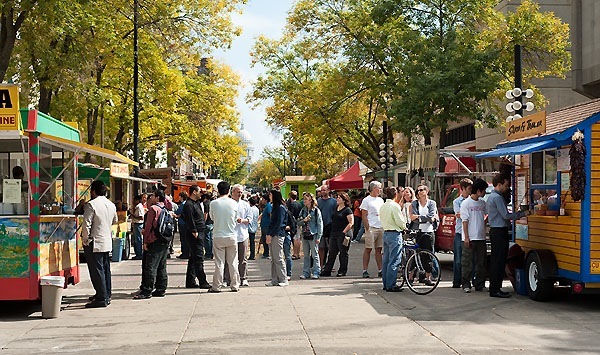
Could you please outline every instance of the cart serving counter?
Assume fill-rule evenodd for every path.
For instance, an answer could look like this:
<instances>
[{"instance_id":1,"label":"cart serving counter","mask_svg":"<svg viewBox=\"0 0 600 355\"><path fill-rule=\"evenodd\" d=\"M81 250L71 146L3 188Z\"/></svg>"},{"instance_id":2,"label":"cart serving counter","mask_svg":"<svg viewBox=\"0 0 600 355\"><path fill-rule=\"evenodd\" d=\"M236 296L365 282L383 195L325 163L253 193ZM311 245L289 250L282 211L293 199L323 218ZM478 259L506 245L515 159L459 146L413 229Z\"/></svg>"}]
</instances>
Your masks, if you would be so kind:
<instances>
[{"instance_id":1,"label":"cart serving counter","mask_svg":"<svg viewBox=\"0 0 600 355\"><path fill-rule=\"evenodd\" d=\"M531 215L516 222L513 233L515 241L525 252L523 262L524 270L521 274L529 297L536 300L545 300L551 297L555 286L568 286L575 293L600 291L600 99L573 106L551 113L546 117L544 113L524 117L518 121L508 122L507 133L508 142L498 145L497 149L477 155L477 159L508 156L515 165L513 180L514 206L530 207ZM524 136L529 138L513 140ZM581 163L581 170L575 167Z\"/></svg>"},{"instance_id":2,"label":"cart serving counter","mask_svg":"<svg viewBox=\"0 0 600 355\"><path fill-rule=\"evenodd\" d=\"M77 219L73 212L77 202L77 158L80 153L87 153L130 164L136 163L115 152L81 143L78 129L34 110L15 110L8 112L6 108L0 108L0 177L2 181L0 187L0 300L34 300L40 298L40 278L47 275L60 275L65 277L67 283L79 283L79 262L77 250ZM15 98L11 106L17 108L18 88L2 86L0 90L10 90L10 96ZM53 174L52 167L60 167L60 174ZM57 192L57 182L62 190Z\"/></svg>"}]
</instances>

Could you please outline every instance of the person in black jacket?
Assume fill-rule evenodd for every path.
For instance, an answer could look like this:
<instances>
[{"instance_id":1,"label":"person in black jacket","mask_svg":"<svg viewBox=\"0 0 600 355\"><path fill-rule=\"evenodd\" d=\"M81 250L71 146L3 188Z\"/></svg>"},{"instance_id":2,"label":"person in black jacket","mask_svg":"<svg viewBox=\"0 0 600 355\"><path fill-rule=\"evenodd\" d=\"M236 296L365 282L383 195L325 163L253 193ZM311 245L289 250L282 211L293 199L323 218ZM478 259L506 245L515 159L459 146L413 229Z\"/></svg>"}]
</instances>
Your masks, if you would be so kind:
<instances>
[{"instance_id":1,"label":"person in black jacket","mask_svg":"<svg viewBox=\"0 0 600 355\"><path fill-rule=\"evenodd\" d=\"M186 237L189 247L189 256L186 274L186 288L198 288L207 289L212 287L207 281L203 263L204 257L205 221L200 189L197 185L192 185L189 190L189 197L185 204L181 215L185 222L186 228Z\"/></svg>"}]
</instances>

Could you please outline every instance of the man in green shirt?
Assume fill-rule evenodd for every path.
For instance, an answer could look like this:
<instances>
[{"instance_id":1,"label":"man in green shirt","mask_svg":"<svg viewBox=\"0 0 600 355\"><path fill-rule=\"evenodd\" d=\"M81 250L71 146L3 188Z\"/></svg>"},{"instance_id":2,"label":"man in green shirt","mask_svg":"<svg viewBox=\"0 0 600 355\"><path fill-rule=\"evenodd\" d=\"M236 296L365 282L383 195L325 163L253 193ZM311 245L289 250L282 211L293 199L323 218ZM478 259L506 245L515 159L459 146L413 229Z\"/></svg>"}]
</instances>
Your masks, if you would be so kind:
<instances>
[{"instance_id":1,"label":"man in green shirt","mask_svg":"<svg viewBox=\"0 0 600 355\"><path fill-rule=\"evenodd\" d=\"M396 283L402 245L402 231L406 229L407 222L401 207L395 200L397 189L393 187L388 187L384 190L387 200L380 209L379 214L382 227L384 229L383 240L383 258L382 279L384 289L388 292L399 292L403 290Z\"/></svg>"}]
</instances>

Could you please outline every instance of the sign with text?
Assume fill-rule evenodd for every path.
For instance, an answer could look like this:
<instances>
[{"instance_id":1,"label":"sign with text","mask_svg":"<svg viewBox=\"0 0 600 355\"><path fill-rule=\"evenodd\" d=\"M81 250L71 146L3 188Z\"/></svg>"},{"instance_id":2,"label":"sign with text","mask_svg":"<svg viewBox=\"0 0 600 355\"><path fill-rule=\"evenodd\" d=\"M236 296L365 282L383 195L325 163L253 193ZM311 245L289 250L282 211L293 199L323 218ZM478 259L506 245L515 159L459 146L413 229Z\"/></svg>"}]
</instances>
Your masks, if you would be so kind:
<instances>
[{"instance_id":1,"label":"sign with text","mask_svg":"<svg viewBox=\"0 0 600 355\"><path fill-rule=\"evenodd\" d=\"M15 130L19 129L19 89L17 85L0 85L0 130Z\"/></svg>"},{"instance_id":2,"label":"sign with text","mask_svg":"<svg viewBox=\"0 0 600 355\"><path fill-rule=\"evenodd\" d=\"M110 169L110 175L114 177L126 178L129 177L129 168L128 164L122 163L117 163L111 162Z\"/></svg>"},{"instance_id":3,"label":"sign with text","mask_svg":"<svg viewBox=\"0 0 600 355\"><path fill-rule=\"evenodd\" d=\"M537 113L524 117L520 119L507 122L506 133L506 138L510 140L532 136L545 133L546 129L546 111L542 111Z\"/></svg>"}]
</instances>

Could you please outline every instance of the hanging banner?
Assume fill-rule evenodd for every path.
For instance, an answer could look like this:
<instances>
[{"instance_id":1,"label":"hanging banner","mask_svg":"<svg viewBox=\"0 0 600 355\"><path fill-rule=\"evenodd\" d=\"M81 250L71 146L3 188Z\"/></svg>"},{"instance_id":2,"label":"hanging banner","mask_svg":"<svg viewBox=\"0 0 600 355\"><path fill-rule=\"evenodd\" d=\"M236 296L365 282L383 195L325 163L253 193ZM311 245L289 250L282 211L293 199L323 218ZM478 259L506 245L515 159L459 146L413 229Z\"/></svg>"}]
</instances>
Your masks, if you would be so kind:
<instances>
[{"instance_id":1,"label":"hanging banner","mask_svg":"<svg viewBox=\"0 0 600 355\"><path fill-rule=\"evenodd\" d=\"M20 123L19 114L19 89L17 85L0 85L0 130L15 130L19 129L19 121Z\"/></svg>"},{"instance_id":2,"label":"hanging banner","mask_svg":"<svg viewBox=\"0 0 600 355\"><path fill-rule=\"evenodd\" d=\"M506 132L506 136L507 140L512 140L542 134L546 132L546 111L542 111L537 113L524 117L520 119L507 122Z\"/></svg>"},{"instance_id":3,"label":"hanging banner","mask_svg":"<svg viewBox=\"0 0 600 355\"><path fill-rule=\"evenodd\" d=\"M110 169L110 175L113 177L128 178L129 176L129 168L128 164L124 163L117 163L111 162Z\"/></svg>"}]
</instances>

